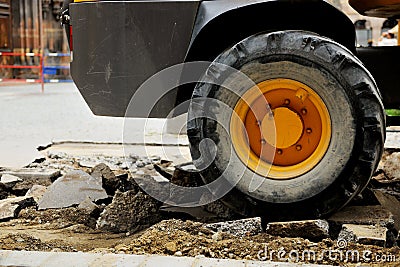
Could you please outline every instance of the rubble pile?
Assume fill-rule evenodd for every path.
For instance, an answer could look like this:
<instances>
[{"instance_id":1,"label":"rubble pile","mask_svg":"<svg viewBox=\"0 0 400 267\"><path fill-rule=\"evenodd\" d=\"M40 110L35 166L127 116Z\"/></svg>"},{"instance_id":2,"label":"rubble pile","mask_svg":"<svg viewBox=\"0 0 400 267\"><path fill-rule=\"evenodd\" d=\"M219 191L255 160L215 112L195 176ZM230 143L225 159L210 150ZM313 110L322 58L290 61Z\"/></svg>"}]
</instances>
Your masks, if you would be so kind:
<instances>
[{"instance_id":1,"label":"rubble pile","mask_svg":"<svg viewBox=\"0 0 400 267\"><path fill-rule=\"evenodd\" d=\"M201 179L198 173L190 170L190 163L182 166L173 166L172 162L162 160L158 157L139 157L131 154L126 161L123 157L96 156L92 158L86 157L71 157L64 153L49 152L44 160L37 161L20 170L4 170L0 172L1 177L0 186L0 220L7 220L19 217L19 212L25 208L31 206L38 212L30 210L36 216L40 217L39 211L53 212L57 218L64 210L68 219L63 223L81 223L97 230L118 233L134 233L171 217L175 214L186 214L187 218L209 221L214 221L238 217L232 211L219 202L211 203L203 207L186 209L177 207L170 209L160 201L148 195L146 191L157 187L161 188L158 199L170 199L170 194L179 194L179 190L169 191L169 181L181 187L202 185ZM201 209L200 214L195 210Z\"/></svg>"},{"instance_id":2,"label":"rubble pile","mask_svg":"<svg viewBox=\"0 0 400 267\"><path fill-rule=\"evenodd\" d=\"M395 167L400 159L400 152L386 152L377 173L364 193L354 200L346 207L329 218L314 220L279 222L268 222L268 218L249 218L245 219L217 201L198 207L178 207L164 202L180 195L184 187L202 186L203 181L191 163L175 166L172 162L163 160L158 157L140 157L131 154L125 162L124 158L103 156L87 157L73 157L63 153L49 153L44 160L37 161L20 170L0 169L0 227L18 225L35 226L40 224L41 229L69 229L70 232L92 234L112 233L117 235L116 244L108 247L92 247L87 250L123 253L156 253L179 256L190 256L203 255L207 257L245 259L258 259L258 252L267 246L278 250L282 247L296 249L316 248L321 250L329 248L337 249L339 244L350 246L367 246L372 250L391 252L400 257L398 248L400 224L400 174ZM58 246L63 251L71 251L73 246L63 243ZM147 193L155 188L159 190L157 200ZM122 244L117 241L130 236L135 237ZM170 184L178 185L177 189L171 190ZM45 249L58 247L52 243ZM42 241L33 238L35 245ZM319 263L336 263L324 260Z\"/></svg>"}]
</instances>

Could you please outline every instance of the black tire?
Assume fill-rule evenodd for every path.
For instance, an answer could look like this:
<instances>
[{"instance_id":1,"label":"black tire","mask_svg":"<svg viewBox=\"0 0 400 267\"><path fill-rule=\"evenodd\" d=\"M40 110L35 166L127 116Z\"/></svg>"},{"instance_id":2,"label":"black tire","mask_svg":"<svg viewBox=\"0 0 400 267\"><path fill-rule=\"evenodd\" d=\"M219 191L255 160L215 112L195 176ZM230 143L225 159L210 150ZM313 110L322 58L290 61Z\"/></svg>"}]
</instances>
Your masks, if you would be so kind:
<instances>
[{"instance_id":1,"label":"black tire","mask_svg":"<svg viewBox=\"0 0 400 267\"><path fill-rule=\"evenodd\" d=\"M257 191L249 191L249 179L256 175L239 160L230 142L229 131L224 128L229 122L233 109L243 93L240 88L227 90L225 87L210 83L199 83L194 90L188 116L188 133L191 152L195 165L202 170L201 174L205 182L209 183L221 176L228 181L234 180L236 186L221 199L225 204L240 214L247 216L265 215L269 220L301 219L321 217L325 217L342 207L365 188L375 170L382 155L385 136L385 116L380 94L372 77L359 60L345 47L329 39L310 32L294 31L283 31L253 35L233 46L218 56L205 75L205 79L212 81L219 77L219 82L227 81L231 76L225 68L217 67L216 63L227 65L244 73L255 83L274 78L289 78L306 84L317 92L328 108L332 124L332 137L328 150L322 160L310 171L295 179L281 181L266 179ZM202 140L211 139L215 144L213 149L208 146L200 147ZM216 99L210 104L203 102L199 105L197 100L203 98ZM216 157L210 162L205 164L205 158L209 159L212 155ZM236 180L231 177L237 177L240 172L241 180ZM221 107L227 105L231 110Z\"/></svg>"}]
</instances>

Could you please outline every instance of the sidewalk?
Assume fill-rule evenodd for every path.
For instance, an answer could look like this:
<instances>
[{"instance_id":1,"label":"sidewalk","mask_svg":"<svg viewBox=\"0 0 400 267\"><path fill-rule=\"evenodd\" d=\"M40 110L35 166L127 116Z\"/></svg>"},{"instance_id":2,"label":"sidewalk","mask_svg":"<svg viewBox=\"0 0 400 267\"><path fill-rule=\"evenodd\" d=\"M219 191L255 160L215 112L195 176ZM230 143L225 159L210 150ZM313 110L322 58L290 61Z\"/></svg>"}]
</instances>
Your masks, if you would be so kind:
<instances>
[{"instance_id":1,"label":"sidewalk","mask_svg":"<svg viewBox=\"0 0 400 267\"><path fill-rule=\"evenodd\" d=\"M65 252L39 252L17 251L0 251L0 266L30 266L35 267L44 266L49 267L53 266L57 267L61 266L65 267L74 266L100 266L104 267L113 266L146 267L151 266L174 267L259 267L263 266L268 267L306 267L329 266L327 265L299 264L278 262L246 261L223 259L215 259L203 257L182 257L151 255L136 255L114 254L69 253Z\"/></svg>"},{"instance_id":2,"label":"sidewalk","mask_svg":"<svg viewBox=\"0 0 400 267\"><path fill-rule=\"evenodd\" d=\"M102 117L94 116L73 83L64 83L62 84L46 84L44 93L41 93L41 88L38 84L26 85L0 86L0 167L21 167L31 162L40 155L36 148L41 145L47 145L52 142L67 141L111 143L120 143L124 142L142 144L145 136L145 143L161 143L168 144L182 142L188 144L185 140L178 141L176 135L164 134L161 139L166 119L149 119L145 128L146 119L131 118L126 121L130 131L128 135L123 138L124 118Z\"/></svg>"}]
</instances>

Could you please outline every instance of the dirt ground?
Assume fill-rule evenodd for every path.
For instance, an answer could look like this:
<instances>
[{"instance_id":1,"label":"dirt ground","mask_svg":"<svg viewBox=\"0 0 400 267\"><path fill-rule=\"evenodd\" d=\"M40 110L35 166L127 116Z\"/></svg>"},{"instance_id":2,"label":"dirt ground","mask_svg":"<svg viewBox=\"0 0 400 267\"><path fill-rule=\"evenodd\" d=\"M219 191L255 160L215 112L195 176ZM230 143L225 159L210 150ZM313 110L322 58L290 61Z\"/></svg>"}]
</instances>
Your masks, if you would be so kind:
<instances>
[{"instance_id":1,"label":"dirt ground","mask_svg":"<svg viewBox=\"0 0 400 267\"><path fill-rule=\"evenodd\" d=\"M264 233L242 237L236 237L227 233L216 233L204 227L202 223L190 221L185 221L174 219L163 221L141 232L130 235L129 233L117 234L96 231L82 224L77 224L79 219L74 212L73 208L63 210L64 215L57 212L38 212L33 209L29 209L22 213L19 219L1 223L0 244L0 249L13 250L55 251L78 251L100 253L156 254L182 256L193 256L202 255L213 258L229 258L233 259L287 261L307 263L329 264L344 266L357 266L361 263L370 266L398 266L398 262L392 262L393 257L400 260L400 251L398 247L388 248L351 244L346 249L341 251L335 241L325 239L317 243L301 238L281 238L269 235ZM361 254L359 260L347 255L348 251L357 251ZM387 257L388 261L380 262L373 262L378 257ZM308 254L302 255L308 251L315 251L315 258L309 258ZM278 253L285 253L283 257L279 258ZM363 259L364 251L368 257Z\"/></svg>"},{"instance_id":2,"label":"dirt ground","mask_svg":"<svg viewBox=\"0 0 400 267\"><path fill-rule=\"evenodd\" d=\"M391 248L384 248L376 246L354 244L350 243L345 247L340 247L335 240L325 239L319 242L312 242L306 239L298 238L282 238L264 233L254 234L249 233L241 238L224 232L215 232L205 227L205 223L187 219L177 214L143 230L133 233L128 232L114 233L96 230L96 218L88 216L76 207L57 209L38 210L34 207L29 207L20 211L16 219L0 222L0 250L22 250L68 252L76 251L102 253L151 254L157 254L181 256L195 256L202 255L206 257L254 260L288 261L306 263L330 264L344 266L400 266L400 248L396 246ZM79 161L54 158L41 163L34 163L34 166L54 167L64 161L62 170L68 170L67 166L88 171L88 167L80 167ZM354 255L355 250L359 254L359 258ZM382 171L378 172L382 179ZM120 169L117 173L124 173ZM390 156L386 152L385 157ZM381 187L386 186L379 183Z\"/></svg>"}]
</instances>

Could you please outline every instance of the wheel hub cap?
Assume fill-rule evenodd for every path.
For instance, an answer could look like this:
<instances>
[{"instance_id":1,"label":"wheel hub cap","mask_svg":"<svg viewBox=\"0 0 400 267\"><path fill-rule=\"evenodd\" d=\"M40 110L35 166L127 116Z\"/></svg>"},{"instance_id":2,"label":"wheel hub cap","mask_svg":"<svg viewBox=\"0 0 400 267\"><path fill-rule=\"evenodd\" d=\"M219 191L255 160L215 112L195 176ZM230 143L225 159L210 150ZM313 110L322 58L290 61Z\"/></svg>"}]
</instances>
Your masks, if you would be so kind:
<instances>
[{"instance_id":1,"label":"wheel hub cap","mask_svg":"<svg viewBox=\"0 0 400 267\"><path fill-rule=\"evenodd\" d=\"M288 79L275 79L262 82L247 91L241 98L235 107L235 113L231 119L230 130L233 146L239 158L254 172L271 179L291 179L299 176L309 171L316 166L326 153L330 142L331 134L331 125L329 113L323 101L315 91L303 83Z\"/></svg>"},{"instance_id":2,"label":"wheel hub cap","mask_svg":"<svg viewBox=\"0 0 400 267\"><path fill-rule=\"evenodd\" d=\"M264 138L269 145L274 146L279 149L285 149L290 147L296 143L300 138L302 134L303 130L303 124L301 119L299 115L295 112L285 107L280 107L275 109L262 120L261 128L261 132L262 138ZM269 134L269 129L273 129L275 126L276 134L277 135Z\"/></svg>"}]
</instances>

